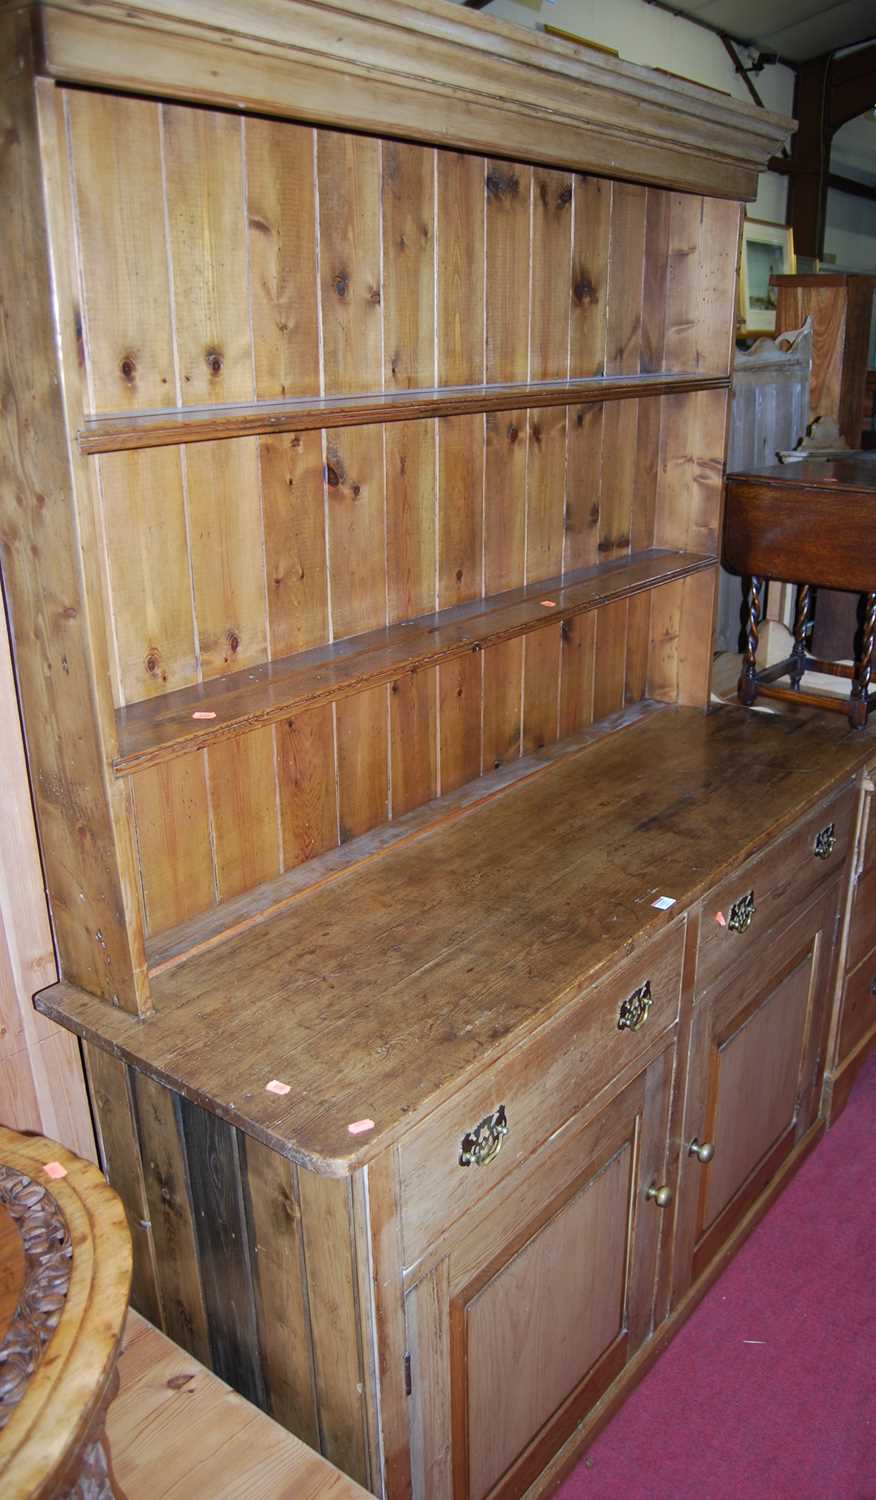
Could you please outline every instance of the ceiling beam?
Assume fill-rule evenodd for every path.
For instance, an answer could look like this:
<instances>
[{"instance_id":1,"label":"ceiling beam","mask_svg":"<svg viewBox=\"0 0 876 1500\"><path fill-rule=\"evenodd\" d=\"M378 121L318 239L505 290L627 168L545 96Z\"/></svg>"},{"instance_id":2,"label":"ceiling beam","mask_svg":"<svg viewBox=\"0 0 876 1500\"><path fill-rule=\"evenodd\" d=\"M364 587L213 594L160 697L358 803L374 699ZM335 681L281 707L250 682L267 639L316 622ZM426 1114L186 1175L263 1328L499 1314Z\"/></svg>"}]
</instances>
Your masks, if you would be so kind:
<instances>
[{"instance_id":1,"label":"ceiling beam","mask_svg":"<svg viewBox=\"0 0 876 1500\"><path fill-rule=\"evenodd\" d=\"M832 133L846 123L876 106L876 42L833 61L830 72L830 124Z\"/></svg>"}]
</instances>

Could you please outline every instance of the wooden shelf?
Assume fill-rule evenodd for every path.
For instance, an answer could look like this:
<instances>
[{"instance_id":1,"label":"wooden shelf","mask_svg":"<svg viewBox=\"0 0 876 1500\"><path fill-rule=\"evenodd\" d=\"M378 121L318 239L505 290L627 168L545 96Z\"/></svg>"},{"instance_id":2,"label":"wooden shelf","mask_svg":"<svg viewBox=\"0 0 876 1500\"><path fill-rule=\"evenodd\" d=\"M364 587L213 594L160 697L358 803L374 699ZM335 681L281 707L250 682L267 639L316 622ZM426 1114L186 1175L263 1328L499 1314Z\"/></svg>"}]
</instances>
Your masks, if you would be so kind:
<instances>
[{"instance_id":1,"label":"wooden shelf","mask_svg":"<svg viewBox=\"0 0 876 1500\"><path fill-rule=\"evenodd\" d=\"M507 640L715 565L716 557L654 547L624 558L439 612L340 641L121 708L117 712L119 754L113 765L116 775L126 775L327 702L335 701L415 671Z\"/></svg>"},{"instance_id":2,"label":"wooden shelf","mask_svg":"<svg viewBox=\"0 0 876 1500\"><path fill-rule=\"evenodd\" d=\"M78 435L79 449L86 455L246 436L484 412L541 408L569 404L729 388L729 376L701 376L691 373L658 373L566 380L406 390L368 394L169 409L88 417Z\"/></svg>"}]
</instances>

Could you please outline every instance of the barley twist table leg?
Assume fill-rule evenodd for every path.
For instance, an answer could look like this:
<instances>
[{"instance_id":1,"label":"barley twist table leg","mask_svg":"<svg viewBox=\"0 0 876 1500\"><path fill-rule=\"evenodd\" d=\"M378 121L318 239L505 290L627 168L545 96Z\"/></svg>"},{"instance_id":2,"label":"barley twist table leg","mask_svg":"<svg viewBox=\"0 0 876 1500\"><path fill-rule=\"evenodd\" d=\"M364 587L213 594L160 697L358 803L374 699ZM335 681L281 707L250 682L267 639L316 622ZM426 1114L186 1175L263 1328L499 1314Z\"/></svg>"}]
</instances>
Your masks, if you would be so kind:
<instances>
[{"instance_id":1,"label":"barley twist table leg","mask_svg":"<svg viewBox=\"0 0 876 1500\"><path fill-rule=\"evenodd\" d=\"M876 592L862 596L861 624L856 643L855 662L855 675L853 680L848 713L849 721L853 728L861 728L866 725L868 714L868 700L873 664L874 640L876 636Z\"/></svg>"},{"instance_id":2,"label":"barley twist table leg","mask_svg":"<svg viewBox=\"0 0 876 1500\"><path fill-rule=\"evenodd\" d=\"M795 644L792 651L789 677L792 688L798 690L805 671L805 663L808 647L808 641L813 627L812 610L813 590L809 584L799 584L797 594L794 633Z\"/></svg>"},{"instance_id":3,"label":"barley twist table leg","mask_svg":"<svg viewBox=\"0 0 876 1500\"><path fill-rule=\"evenodd\" d=\"M759 635L759 626L762 615L761 589L762 581L759 577L752 576L749 581L747 600L746 631L746 649L743 660L742 670L738 686L738 697L743 704L750 705L754 703L757 697L757 654Z\"/></svg>"}]
</instances>

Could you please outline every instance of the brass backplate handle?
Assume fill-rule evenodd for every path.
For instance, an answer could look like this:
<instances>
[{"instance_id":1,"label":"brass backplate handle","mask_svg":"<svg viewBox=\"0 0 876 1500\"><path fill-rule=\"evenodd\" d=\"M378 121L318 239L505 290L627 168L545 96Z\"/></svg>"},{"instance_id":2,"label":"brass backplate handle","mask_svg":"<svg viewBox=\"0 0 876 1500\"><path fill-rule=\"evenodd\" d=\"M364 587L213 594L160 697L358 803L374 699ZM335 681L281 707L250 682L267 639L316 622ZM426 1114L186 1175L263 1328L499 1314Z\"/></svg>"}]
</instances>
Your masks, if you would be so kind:
<instances>
[{"instance_id":1,"label":"brass backplate handle","mask_svg":"<svg viewBox=\"0 0 876 1500\"><path fill-rule=\"evenodd\" d=\"M617 1025L618 1030L628 1029L637 1030L644 1024L648 1017L652 1002L652 997L650 980L646 980L620 1005Z\"/></svg>"},{"instance_id":2,"label":"brass backplate handle","mask_svg":"<svg viewBox=\"0 0 876 1500\"><path fill-rule=\"evenodd\" d=\"M835 825L832 821L816 835L813 848L814 857L821 859L828 859L834 851L837 842Z\"/></svg>"},{"instance_id":3,"label":"brass backplate handle","mask_svg":"<svg viewBox=\"0 0 876 1500\"><path fill-rule=\"evenodd\" d=\"M490 1115L486 1117L471 1131L465 1134L460 1145L459 1165L464 1167L472 1165L485 1166L495 1158L501 1148L502 1142L508 1131L506 1109L504 1104Z\"/></svg>"},{"instance_id":4,"label":"brass backplate handle","mask_svg":"<svg viewBox=\"0 0 876 1500\"><path fill-rule=\"evenodd\" d=\"M751 923L756 910L753 889L733 903L730 909L727 925L730 931L742 933L747 930Z\"/></svg>"}]
</instances>

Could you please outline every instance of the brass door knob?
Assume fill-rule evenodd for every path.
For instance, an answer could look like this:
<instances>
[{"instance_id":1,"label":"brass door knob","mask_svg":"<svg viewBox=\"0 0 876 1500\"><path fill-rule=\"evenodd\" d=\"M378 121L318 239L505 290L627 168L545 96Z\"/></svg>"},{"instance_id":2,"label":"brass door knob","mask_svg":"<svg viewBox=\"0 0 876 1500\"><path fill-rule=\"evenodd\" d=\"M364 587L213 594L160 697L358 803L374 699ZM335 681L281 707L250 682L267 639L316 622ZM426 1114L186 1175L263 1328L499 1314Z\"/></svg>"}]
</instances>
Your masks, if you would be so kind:
<instances>
[{"instance_id":1,"label":"brass door knob","mask_svg":"<svg viewBox=\"0 0 876 1500\"><path fill-rule=\"evenodd\" d=\"M673 1199L673 1192L671 1187L667 1185L658 1186L654 1183L646 1190L646 1198L654 1201L657 1207L663 1208L669 1205Z\"/></svg>"},{"instance_id":2,"label":"brass door knob","mask_svg":"<svg viewBox=\"0 0 876 1500\"><path fill-rule=\"evenodd\" d=\"M715 1150L714 1144L710 1142L700 1143L696 1137L689 1143L688 1156L694 1156L703 1164L707 1164L713 1159Z\"/></svg>"}]
</instances>

